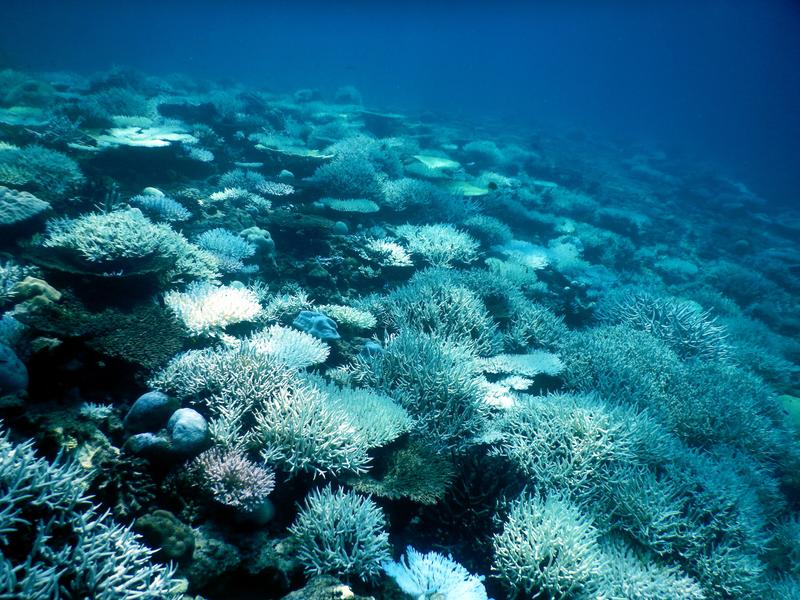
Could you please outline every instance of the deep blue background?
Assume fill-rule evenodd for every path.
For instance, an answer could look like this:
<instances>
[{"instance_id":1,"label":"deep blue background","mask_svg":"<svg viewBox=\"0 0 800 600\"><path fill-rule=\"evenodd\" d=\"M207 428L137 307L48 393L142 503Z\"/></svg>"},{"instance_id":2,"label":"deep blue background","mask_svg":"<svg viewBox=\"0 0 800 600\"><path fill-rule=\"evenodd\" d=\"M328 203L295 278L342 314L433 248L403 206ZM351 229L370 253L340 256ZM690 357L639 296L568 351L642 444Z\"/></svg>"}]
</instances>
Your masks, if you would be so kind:
<instances>
[{"instance_id":1,"label":"deep blue background","mask_svg":"<svg viewBox=\"0 0 800 600\"><path fill-rule=\"evenodd\" d=\"M578 127L616 137L657 142L715 163L775 202L800 203L800 3L787 0L622 2L405 2L233 2L1 0L0 63L21 68L95 70L123 64L158 73L178 71L211 78L231 77L281 90L314 87L331 90L345 83L359 87L367 104L408 110L429 109L481 118L503 118L510 123Z\"/></svg>"}]
</instances>

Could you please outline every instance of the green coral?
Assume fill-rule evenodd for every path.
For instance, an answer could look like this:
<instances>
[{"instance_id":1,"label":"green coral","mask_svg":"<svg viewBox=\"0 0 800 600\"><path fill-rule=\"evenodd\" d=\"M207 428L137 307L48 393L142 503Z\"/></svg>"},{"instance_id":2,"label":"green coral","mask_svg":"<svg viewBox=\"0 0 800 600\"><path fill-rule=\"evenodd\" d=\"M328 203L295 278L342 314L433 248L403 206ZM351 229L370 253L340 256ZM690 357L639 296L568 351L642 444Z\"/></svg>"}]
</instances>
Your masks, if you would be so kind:
<instances>
[{"instance_id":1,"label":"green coral","mask_svg":"<svg viewBox=\"0 0 800 600\"><path fill-rule=\"evenodd\" d=\"M373 472L347 478L346 482L357 491L395 500L405 498L420 504L433 505L442 500L455 477L455 470L452 462L442 454L436 454L417 441L412 441L402 447L393 449L388 456L377 458Z\"/></svg>"}]
</instances>

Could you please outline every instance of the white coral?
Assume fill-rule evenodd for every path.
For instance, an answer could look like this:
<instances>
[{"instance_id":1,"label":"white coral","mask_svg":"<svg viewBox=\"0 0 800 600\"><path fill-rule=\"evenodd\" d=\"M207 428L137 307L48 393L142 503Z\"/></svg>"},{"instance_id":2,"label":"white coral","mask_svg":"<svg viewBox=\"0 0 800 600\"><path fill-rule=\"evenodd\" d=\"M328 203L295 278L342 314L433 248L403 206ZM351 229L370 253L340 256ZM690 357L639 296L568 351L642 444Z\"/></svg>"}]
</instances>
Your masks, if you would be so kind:
<instances>
[{"instance_id":1,"label":"white coral","mask_svg":"<svg viewBox=\"0 0 800 600\"><path fill-rule=\"evenodd\" d=\"M444 600L487 600L487 594L482 582L483 578L469 573L467 569L453 560L451 556L447 557L435 552L423 554L408 545L406 555L398 562L387 562L383 564L384 571L395 580L399 587L406 593L419 599L431 598L435 597Z\"/></svg>"},{"instance_id":2,"label":"white coral","mask_svg":"<svg viewBox=\"0 0 800 600\"><path fill-rule=\"evenodd\" d=\"M331 350L325 343L305 332L279 325L274 325L253 334L245 342L246 346L258 353L271 355L290 368L299 369L325 362Z\"/></svg>"},{"instance_id":3,"label":"white coral","mask_svg":"<svg viewBox=\"0 0 800 600\"><path fill-rule=\"evenodd\" d=\"M187 287L186 292L170 291L165 294L165 303L183 323L190 332L196 335L220 335L225 327L231 324L254 320L261 310L256 294L251 290L241 285L227 285L217 286L208 282L195 282Z\"/></svg>"}]
</instances>

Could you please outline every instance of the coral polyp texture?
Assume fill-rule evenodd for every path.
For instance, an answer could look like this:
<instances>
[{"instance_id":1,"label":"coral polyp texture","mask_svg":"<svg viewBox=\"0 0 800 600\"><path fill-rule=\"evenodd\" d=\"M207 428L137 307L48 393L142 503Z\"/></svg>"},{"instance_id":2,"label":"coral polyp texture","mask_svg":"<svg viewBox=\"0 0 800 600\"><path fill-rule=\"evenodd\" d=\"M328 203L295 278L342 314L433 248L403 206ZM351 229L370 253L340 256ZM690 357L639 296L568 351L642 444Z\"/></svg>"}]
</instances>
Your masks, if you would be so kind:
<instances>
[{"instance_id":1,"label":"coral polyp texture","mask_svg":"<svg viewBox=\"0 0 800 600\"><path fill-rule=\"evenodd\" d=\"M0 454L0 598L48 599L297 598L414 598L418 600L723 600L800 598L800 312L800 217L760 198L739 181L673 152L553 126L523 127L417 110L387 112L352 86L285 92L270 77L269 88L181 75L158 76L117 68L98 74L0 72ZM221 51L216 37L190 19L183 27ZM177 31L165 37L179 48Z\"/></svg>"}]
</instances>

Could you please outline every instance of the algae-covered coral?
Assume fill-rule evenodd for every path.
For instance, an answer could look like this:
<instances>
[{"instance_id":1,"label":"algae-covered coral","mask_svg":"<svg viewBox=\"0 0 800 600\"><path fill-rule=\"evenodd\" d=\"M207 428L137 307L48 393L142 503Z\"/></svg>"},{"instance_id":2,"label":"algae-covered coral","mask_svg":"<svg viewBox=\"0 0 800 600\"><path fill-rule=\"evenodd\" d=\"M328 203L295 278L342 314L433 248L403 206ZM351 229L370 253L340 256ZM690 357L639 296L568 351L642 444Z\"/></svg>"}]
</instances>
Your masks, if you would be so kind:
<instances>
[{"instance_id":1,"label":"algae-covered coral","mask_svg":"<svg viewBox=\"0 0 800 600\"><path fill-rule=\"evenodd\" d=\"M117 71L90 77L2 73L15 86L2 101L40 116L21 121L0 113L0 180L4 219L0 276L0 415L4 419L0 466L0 593L37 597L225 597L225 586L269 587L281 598L315 575L329 575L373 597L520 598L787 598L800 593L797 399L800 395L797 220L756 208L747 189L663 154L551 132L474 132L462 122L367 110L351 87L329 99L309 89L290 95L175 77L161 79Z\"/></svg>"}]
</instances>

